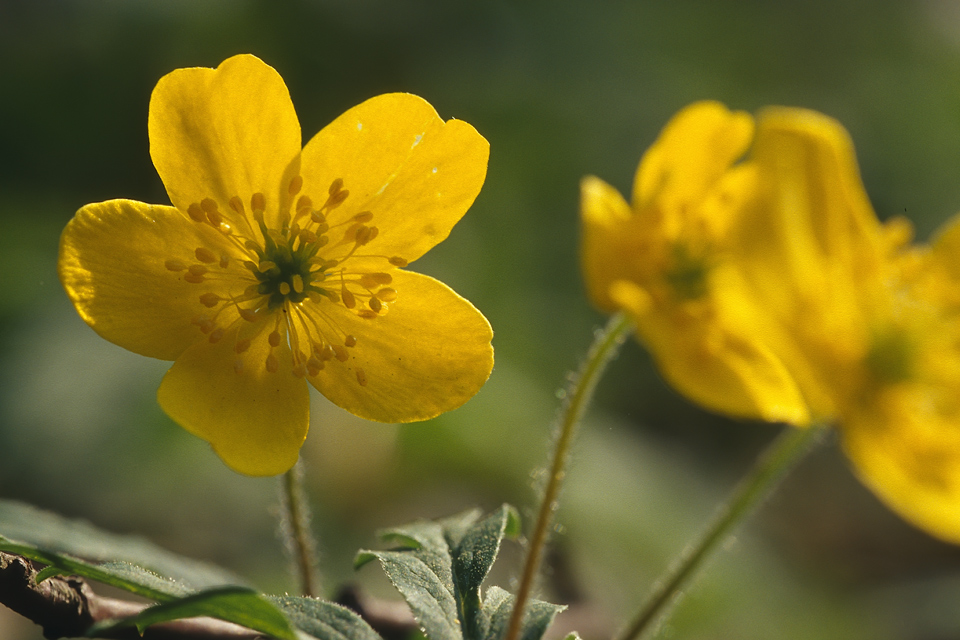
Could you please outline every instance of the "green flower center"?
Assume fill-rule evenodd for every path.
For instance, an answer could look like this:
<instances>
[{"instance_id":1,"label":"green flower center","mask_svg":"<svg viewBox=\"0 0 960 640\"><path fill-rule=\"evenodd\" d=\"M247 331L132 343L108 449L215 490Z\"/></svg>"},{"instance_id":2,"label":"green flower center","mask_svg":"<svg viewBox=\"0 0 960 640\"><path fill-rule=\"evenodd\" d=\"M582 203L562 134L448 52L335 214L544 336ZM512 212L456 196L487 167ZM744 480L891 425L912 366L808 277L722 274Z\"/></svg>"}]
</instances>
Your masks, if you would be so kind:
<instances>
[{"instance_id":1,"label":"green flower center","mask_svg":"<svg viewBox=\"0 0 960 640\"><path fill-rule=\"evenodd\" d=\"M321 270L311 271L311 267L316 267L316 263L312 260L317 252L318 244L300 242L294 249L295 239L283 238L281 242L276 242L265 227L261 227L267 244L262 251L260 261L253 273L260 283L257 290L259 294L268 297L268 310L277 310L286 302L299 303L308 298L310 290L325 295L329 295L329 291L315 285L327 279L325 273Z\"/></svg>"}]
</instances>

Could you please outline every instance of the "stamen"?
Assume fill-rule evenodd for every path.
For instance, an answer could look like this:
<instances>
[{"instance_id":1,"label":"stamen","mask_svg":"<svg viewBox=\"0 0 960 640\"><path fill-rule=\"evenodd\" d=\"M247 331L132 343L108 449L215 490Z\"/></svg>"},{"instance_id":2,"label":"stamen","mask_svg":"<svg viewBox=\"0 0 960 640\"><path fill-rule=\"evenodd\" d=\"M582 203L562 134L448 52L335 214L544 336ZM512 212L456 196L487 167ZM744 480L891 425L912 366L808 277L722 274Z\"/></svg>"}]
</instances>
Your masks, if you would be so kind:
<instances>
[{"instance_id":1,"label":"stamen","mask_svg":"<svg viewBox=\"0 0 960 640\"><path fill-rule=\"evenodd\" d=\"M209 342L214 344L218 342L222 339L224 332L223 328L218 327L210 333L209 338Z\"/></svg>"},{"instance_id":2,"label":"stamen","mask_svg":"<svg viewBox=\"0 0 960 640\"><path fill-rule=\"evenodd\" d=\"M370 319L377 318L378 314L371 310L366 309L362 309L356 312L358 316L364 319Z\"/></svg>"},{"instance_id":3,"label":"stamen","mask_svg":"<svg viewBox=\"0 0 960 640\"><path fill-rule=\"evenodd\" d=\"M378 299L385 302L392 302L396 300L398 296L396 290L391 288L382 288L375 294Z\"/></svg>"},{"instance_id":4,"label":"stamen","mask_svg":"<svg viewBox=\"0 0 960 640\"><path fill-rule=\"evenodd\" d=\"M318 355L322 361L327 361L335 357L336 353L331 344L325 344L321 351Z\"/></svg>"},{"instance_id":5,"label":"stamen","mask_svg":"<svg viewBox=\"0 0 960 640\"><path fill-rule=\"evenodd\" d=\"M400 256L393 256L388 259L388 262L394 266L402 268L408 266L408 261Z\"/></svg>"},{"instance_id":6,"label":"stamen","mask_svg":"<svg viewBox=\"0 0 960 640\"><path fill-rule=\"evenodd\" d=\"M336 359L341 362L345 362L349 359L349 355L347 351L344 346L335 344L334 345L330 345L333 350L335 354Z\"/></svg>"},{"instance_id":7,"label":"stamen","mask_svg":"<svg viewBox=\"0 0 960 640\"><path fill-rule=\"evenodd\" d=\"M310 212L311 218L315 223L322 224L326 222L326 218L320 211L314 210ZM318 233L323 233L322 231Z\"/></svg>"},{"instance_id":8,"label":"stamen","mask_svg":"<svg viewBox=\"0 0 960 640\"><path fill-rule=\"evenodd\" d=\"M345 307L349 309L353 309L356 305L356 301L354 296L344 285L341 290L341 299Z\"/></svg>"},{"instance_id":9,"label":"stamen","mask_svg":"<svg viewBox=\"0 0 960 640\"><path fill-rule=\"evenodd\" d=\"M349 190L341 190L330 196L325 204L325 208L329 211L338 207L345 201L349 194Z\"/></svg>"},{"instance_id":10,"label":"stamen","mask_svg":"<svg viewBox=\"0 0 960 640\"><path fill-rule=\"evenodd\" d=\"M197 222L201 222L201 223L206 221L206 216L200 204L198 203L193 203L189 205L187 212L191 219Z\"/></svg>"},{"instance_id":11,"label":"stamen","mask_svg":"<svg viewBox=\"0 0 960 640\"><path fill-rule=\"evenodd\" d=\"M221 300L220 296L211 292L202 294L199 298L200 302L205 306L209 308L215 307Z\"/></svg>"},{"instance_id":12,"label":"stamen","mask_svg":"<svg viewBox=\"0 0 960 640\"><path fill-rule=\"evenodd\" d=\"M242 200L236 195L231 197L229 201L229 207L237 213L243 215L244 213L244 208Z\"/></svg>"},{"instance_id":13,"label":"stamen","mask_svg":"<svg viewBox=\"0 0 960 640\"><path fill-rule=\"evenodd\" d=\"M258 315L256 310L254 309L239 308L238 310L240 317L249 322L255 322Z\"/></svg>"},{"instance_id":14,"label":"stamen","mask_svg":"<svg viewBox=\"0 0 960 640\"><path fill-rule=\"evenodd\" d=\"M373 312L379 313L382 307L381 301L376 297L371 297L369 301L368 300L368 305Z\"/></svg>"},{"instance_id":15,"label":"stamen","mask_svg":"<svg viewBox=\"0 0 960 640\"><path fill-rule=\"evenodd\" d=\"M347 335L345 338L344 345L350 348L354 347L357 343L357 338L352 335Z\"/></svg>"},{"instance_id":16,"label":"stamen","mask_svg":"<svg viewBox=\"0 0 960 640\"><path fill-rule=\"evenodd\" d=\"M289 283L285 282L281 282L279 285L279 291L283 296L287 296L291 291L291 287Z\"/></svg>"},{"instance_id":17,"label":"stamen","mask_svg":"<svg viewBox=\"0 0 960 640\"><path fill-rule=\"evenodd\" d=\"M328 190L328 195L333 196L342 189L343 185L343 178L336 178L331 184Z\"/></svg>"},{"instance_id":18,"label":"stamen","mask_svg":"<svg viewBox=\"0 0 960 640\"><path fill-rule=\"evenodd\" d=\"M196 257L200 262L207 263L212 263L217 261L217 257L211 250L204 247L200 247L195 250Z\"/></svg>"},{"instance_id":19,"label":"stamen","mask_svg":"<svg viewBox=\"0 0 960 640\"><path fill-rule=\"evenodd\" d=\"M219 266L224 269L228 268L229 262L229 257L225 254L220 257L219 264Z\"/></svg>"},{"instance_id":20,"label":"stamen","mask_svg":"<svg viewBox=\"0 0 960 640\"><path fill-rule=\"evenodd\" d=\"M190 283L199 284L205 281L205 278L201 275L192 273L188 273L184 275L184 280Z\"/></svg>"},{"instance_id":21,"label":"stamen","mask_svg":"<svg viewBox=\"0 0 960 640\"><path fill-rule=\"evenodd\" d=\"M274 373L278 371L279 365L278 360L275 355L271 353L267 357L265 362L266 370L270 373Z\"/></svg>"},{"instance_id":22,"label":"stamen","mask_svg":"<svg viewBox=\"0 0 960 640\"><path fill-rule=\"evenodd\" d=\"M292 179L288 187L288 191L291 196L296 195L301 190L303 183L303 177L298 175Z\"/></svg>"},{"instance_id":23,"label":"stamen","mask_svg":"<svg viewBox=\"0 0 960 640\"><path fill-rule=\"evenodd\" d=\"M207 267L200 265L192 265L188 267L189 274L197 276L201 276L207 273L208 271Z\"/></svg>"},{"instance_id":24,"label":"stamen","mask_svg":"<svg viewBox=\"0 0 960 640\"><path fill-rule=\"evenodd\" d=\"M181 261L174 259L170 259L165 262L165 266L168 270L173 271L184 271L188 266Z\"/></svg>"},{"instance_id":25,"label":"stamen","mask_svg":"<svg viewBox=\"0 0 960 640\"><path fill-rule=\"evenodd\" d=\"M279 332L275 330L268 336L268 341L271 347L275 348L279 346L281 338Z\"/></svg>"},{"instance_id":26,"label":"stamen","mask_svg":"<svg viewBox=\"0 0 960 640\"><path fill-rule=\"evenodd\" d=\"M266 208L265 196L260 191L251 195L251 207L254 219L261 223L263 218L263 214Z\"/></svg>"},{"instance_id":27,"label":"stamen","mask_svg":"<svg viewBox=\"0 0 960 640\"><path fill-rule=\"evenodd\" d=\"M353 220L357 222L364 223L371 221L373 218L373 213L370 211L363 211L353 216Z\"/></svg>"},{"instance_id":28,"label":"stamen","mask_svg":"<svg viewBox=\"0 0 960 640\"><path fill-rule=\"evenodd\" d=\"M307 362L306 365L308 373L311 377L317 376L321 370L323 370L325 366L323 362L315 357L311 357Z\"/></svg>"},{"instance_id":29,"label":"stamen","mask_svg":"<svg viewBox=\"0 0 960 640\"><path fill-rule=\"evenodd\" d=\"M365 373L363 369L358 366L355 370L357 380L360 386L366 386L367 380Z\"/></svg>"},{"instance_id":30,"label":"stamen","mask_svg":"<svg viewBox=\"0 0 960 640\"><path fill-rule=\"evenodd\" d=\"M292 282L293 290L298 294L303 292L304 286L303 280L301 274L294 274L292 277Z\"/></svg>"},{"instance_id":31,"label":"stamen","mask_svg":"<svg viewBox=\"0 0 960 640\"><path fill-rule=\"evenodd\" d=\"M222 216L219 212L217 203L212 198L204 198L200 204L201 207L206 214L208 221L215 227L219 227L223 220Z\"/></svg>"},{"instance_id":32,"label":"stamen","mask_svg":"<svg viewBox=\"0 0 960 640\"><path fill-rule=\"evenodd\" d=\"M248 350L251 345L251 339L241 339L236 343L235 348L235 353L239 354L243 353Z\"/></svg>"},{"instance_id":33,"label":"stamen","mask_svg":"<svg viewBox=\"0 0 960 640\"><path fill-rule=\"evenodd\" d=\"M299 197L296 206L298 212L305 209L312 209L312 200L308 195L303 195Z\"/></svg>"}]
</instances>

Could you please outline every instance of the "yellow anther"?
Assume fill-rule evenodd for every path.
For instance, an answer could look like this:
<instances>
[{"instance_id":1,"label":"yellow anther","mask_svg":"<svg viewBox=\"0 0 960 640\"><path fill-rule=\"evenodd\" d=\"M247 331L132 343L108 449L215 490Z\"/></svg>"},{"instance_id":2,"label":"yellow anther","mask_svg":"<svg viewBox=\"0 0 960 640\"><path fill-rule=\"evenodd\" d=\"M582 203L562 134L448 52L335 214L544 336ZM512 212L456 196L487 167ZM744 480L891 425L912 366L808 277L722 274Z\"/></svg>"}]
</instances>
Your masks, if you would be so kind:
<instances>
[{"instance_id":1,"label":"yellow anther","mask_svg":"<svg viewBox=\"0 0 960 640\"><path fill-rule=\"evenodd\" d=\"M296 209L298 212L305 209L312 209L313 204L311 198L306 195L302 195L297 199Z\"/></svg>"},{"instance_id":2,"label":"yellow anther","mask_svg":"<svg viewBox=\"0 0 960 640\"><path fill-rule=\"evenodd\" d=\"M376 273L367 274L370 276L378 283L376 284L384 285L392 283L392 276L387 273L378 272Z\"/></svg>"},{"instance_id":3,"label":"yellow anther","mask_svg":"<svg viewBox=\"0 0 960 640\"><path fill-rule=\"evenodd\" d=\"M380 300L376 297L371 297L368 302L369 308L376 313L380 312L382 308L382 304Z\"/></svg>"},{"instance_id":4,"label":"yellow anther","mask_svg":"<svg viewBox=\"0 0 960 640\"><path fill-rule=\"evenodd\" d=\"M349 359L349 355L345 347L341 345L333 344L335 345L330 345L334 351L336 359L341 362L345 362Z\"/></svg>"},{"instance_id":5,"label":"yellow anther","mask_svg":"<svg viewBox=\"0 0 960 640\"><path fill-rule=\"evenodd\" d=\"M204 198L200 203L201 208L208 214L211 213L218 212L218 207L217 202L210 198Z\"/></svg>"},{"instance_id":6,"label":"yellow anther","mask_svg":"<svg viewBox=\"0 0 960 640\"><path fill-rule=\"evenodd\" d=\"M331 184L328 190L328 195L332 196L341 190L343 186L343 178L336 178Z\"/></svg>"},{"instance_id":7,"label":"yellow anther","mask_svg":"<svg viewBox=\"0 0 960 640\"><path fill-rule=\"evenodd\" d=\"M364 245L368 243L370 238L370 227L361 224L355 231L354 239L357 245Z\"/></svg>"},{"instance_id":8,"label":"yellow anther","mask_svg":"<svg viewBox=\"0 0 960 640\"><path fill-rule=\"evenodd\" d=\"M228 267L229 263L229 257L225 254L220 257L219 264L220 267L225 269Z\"/></svg>"},{"instance_id":9,"label":"yellow anther","mask_svg":"<svg viewBox=\"0 0 960 640\"><path fill-rule=\"evenodd\" d=\"M349 309L353 309L356 305L356 300L353 294L344 286L341 289L341 299L345 307Z\"/></svg>"},{"instance_id":10,"label":"yellow anther","mask_svg":"<svg viewBox=\"0 0 960 640\"><path fill-rule=\"evenodd\" d=\"M377 318L378 314L371 310L366 309L362 309L357 311L357 315L361 318L366 319L370 319Z\"/></svg>"},{"instance_id":11,"label":"yellow anther","mask_svg":"<svg viewBox=\"0 0 960 640\"><path fill-rule=\"evenodd\" d=\"M211 319L204 317L199 317L201 318L194 319L193 323L198 325L202 333L207 334L214 330L216 327L215 323Z\"/></svg>"},{"instance_id":12,"label":"yellow anther","mask_svg":"<svg viewBox=\"0 0 960 640\"><path fill-rule=\"evenodd\" d=\"M344 345L349 348L354 347L357 343L357 338L352 335L347 335L344 341Z\"/></svg>"},{"instance_id":13,"label":"yellow anther","mask_svg":"<svg viewBox=\"0 0 960 640\"><path fill-rule=\"evenodd\" d=\"M317 291L311 289L307 291L307 298L312 302L316 304L320 304L323 300L323 296Z\"/></svg>"},{"instance_id":14,"label":"yellow anther","mask_svg":"<svg viewBox=\"0 0 960 640\"><path fill-rule=\"evenodd\" d=\"M266 207L265 197L263 193L258 192L251 195L251 208L254 213L259 213L261 214L265 211Z\"/></svg>"},{"instance_id":15,"label":"yellow anther","mask_svg":"<svg viewBox=\"0 0 960 640\"><path fill-rule=\"evenodd\" d=\"M291 290L290 284L286 282L281 282L279 286L279 292L285 296L289 294Z\"/></svg>"},{"instance_id":16,"label":"yellow anther","mask_svg":"<svg viewBox=\"0 0 960 640\"><path fill-rule=\"evenodd\" d=\"M196 276L201 276L207 273L208 271L207 267L200 265L194 264L196 265L190 265L188 268L189 273Z\"/></svg>"},{"instance_id":17,"label":"yellow anther","mask_svg":"<svg viewBox=\"0 0 960 640\"><path fill-rule=\"evenodd\" d=\"M236 195L230 198L229 203L230 208L237 213L242 215L244 212L244 208L242 200Z\"/></svg>"},{"instance_id":18,"label":"yellow anther","mask_svg":"<svg viewBox=\"0 0 960 640\"><path fill-rule=\"evenodd\" d=\"M292 279L291 277L293 290L298 294L303 292L304 286L303 280L301 274L293 274Z\"/></svg>"},{"instance_id":19,"label":"yellow anther","mask_svg":"<svg viewBox=\"0 0 960 640\"><path fill-rule=\"evenodd\" d=\"M193 203L189 205L187 212L191 219L197 222L206 222L206 216L204 211L199 203Z\"/></svg>"},{"instance_id":20,"label":"yellow anther","mask_svg":"<svg viewBox=\"0 0 960 640\"><path fill-rule=\"evenodd\" d=\"M197 259L201 262L206 263L212 263L217 261L217 256L209 249L204 247L200 247L195 250L195 255Z\"/></svg>"},{"instance_id":21,"label":"yellow anther","mask_svg":"<svg viewBox=\"0 0 960 640\"><path fill-rule=\"evenodd\" d=\"M408 261L400 256L394 256L390 258L389 257L388 261L391 265L402 268L408 266Z\"/></svg>"},{"instance_id":22,"label":"yellow anther","mask_svg":"<svg viewBox=\"0 0 960 640\"><path fill-rule=\"evenodd\" d=\"M376 293L376 297L380 300L386 302L392 302L396 300L398 295L395 289L389 288L383 288Z\"/></svg>"},{"instance_id":23,"label":"yellow anther","mask_svg":"<svg viewBox=\"0 0 960 640\"><path fill-rule=\"evenodd\" d=\"M363 369L358 366L355 370L357 380L360 386L366 386L367 382L367 378Z\"/></svg>"},{"instance_id":24,"label":"yellow anther","mask_svg":"<svg viewBox=\"0 0 960 640\"><path fill-rule=\"evenodd\" d=\"M211 292L202 294L199 298L200 302L206 307L211 308L217 305L221 301L220 296Z\"/></svg>"},{"instance_id":25,"label":"yellow anther","mask_svg":"<svg viewBox=\"0 0 960 640\"><path fill-rule=\"evenodd\" d=\"M256 322L258 315L256 309L251 309L239 308L239 314L243 320L250 322Z\"/></svg>"},{"instance_id":26,"label":"yellow anther","mask_svg":"<svg viewBox=\"0 0 960 640\"><path fill-rule=\"evenodd\" d=\"M369 229L369 236L366 241L366 244L374 240L379 234L379 228L375 226L371 226Z\"/></svg>"},{"instance_id":27,"label":"yellow anther","mask_svg":"<svg viewBox=\"0 0 960 640\"><path fill-rule=\"evenodd\" d=\"M334 194L329 197L325 205L325 207L329 210L335 209L339 206L345 201L349 194L349 190L341 190Z\"/></svg>"},{"instance_id":28,"label":"yellow anther","mask_svg":"<svg viewBox=\"0 0 960 640\"><path fill-rule=\"evenodd\" d=\"M317 237L315 233L307 229L301 230L299 235L304 242L309 244L317 242Z\"/></svg>"},{"instance_id":29,"label":"yellow anther","mask_svg":"<svg viewBox=\"0 0 960 640\"><path fill-rule=\"evenodd\" d=\"M250 251L254 253L259 253L261 249L260 250L260 245L256 242L252 240L246 240L244 243L244 247Z\"/></svg>"},{"instance_id":30,"label":"yellow anther","mask_svg":"<svg viewBox=\"0 0 960 640\"><path fill-rule=\"evenodd\" d=\"M251 345L251 339L241 339L236 343L234 348L235 352L239 354L243 353L249 349Z\"/></svg>"},{"instance_id":31,"label":"yellow anther","mask_svg":"<svg viewBox=\"0 0 960 640\"><path fill-rule=\"evenodd\" d=\"M321 212L316 210L312 210L310 214L312 220L316 223L321 224L326 222L326 218Z\"/></svg>"},{"instance_id":32,"label":"yellow anther","mask_svg":"<svg viewBox=\"0 0 960 640\"><path fill-rule=\"evenodd\" d=\"M278 331L275 330L269 334L268 339L270 346L275 348L280 345L281 337Z\"/></svg>"},{"instance_id":33,"label":"yellow anther","mask_svg":"<svg viewBox=\"0 0 960 640\"><path fill-rule=\"evenodd\" d=\"M189 283L198 284L203 283L206 279L201 275L192 273L188 273L184 275L184 280Z\"/></svg>"},{"instance_id":34,"label":"yellow anther","mask_svg":"<svg viewBox=\"0 0 960 640\"><path fill-rule=\"evenodd\" d=\"M165 262L165 266L168 270L173 271L182 271L188 268L186 264L179 260L172 259Z\"/></svg>"},{"instance_id":35,"label":"yellow anther","mask_svg":"<svg viewBox=\"0 0 960 640\"><path fill-rule=\"evenodd\" d=\"M372 274L363 274L360 278L360 285L366 289L371 290L377 287L378 285L377 281L372 277Z\"/></svg>"},{"instance_id":36,"label":"yellow anther","mask_svg":"<svg viewBox=\"0 0 960 640\"><path fill-rule=\"evenodd\" d=\"M291 180L288 187L288 191L291 196L299 193L303 185L303 177L298 175Z\"/></svg>"},{"instance_id":37,"label":"yellow anther","mask_svg":"<svg viewBox=\"0 0 960 640\"><path fill-rule=\"evenodd\" d=\"M223 328L218 327L210 333L209 338L208 337L210 343L217 343L222 339L224 332Z\"/></svg>"},{"instance_id":38,"label":"yellow anther","mask_svg":"<svg viewBox=\"0 0 960 640\"><path fill-rule=\"evenodd\" d=\"M335 357L336 353L333 347L329 344L325 344L320 352L319 357L322 361L327 361Z\"/></svg>"},{"instance_id":39,"label":"yellow anther","mask_svg":"<svg viewBox=\"0 0 960 640\"><path fill-rule=\"evenodd\" d=\"M241 375L243 372L243 362L241 358L237 358L234 363L234 370L237 375Z\"/></svg>"},{"instance_id":40,"label":"yellow anther","mask_svg":"<svg viewBox=\"0 0 960 640\"><path fill-rule=\"evenodd\" d=\"M320 360L315 357L311 357L307 362L306 365L308 373L312 378L319 374L319 372L325 368L325 364Z\"/></svg>"},{"instance_id":41,"label":"yellow anther","mask_svg":"<svg viewBox=\"0 0 960 640\"><path fill-rule=\"evenodd\" d=\"M244 299L251 299L260 295L260 284L255 283L250 285L245 288L244 293Z\"/></svg>"},{"instance_id":42,"label":"yellow anther","mask_svg":"<svg viewBox=\"0 0 960 640\"><path fill-rule=\"evenodd\" d=\"M249 270L253 272L255 272L259 271L257 263L247 260L248 261L243 261L243 266Z\"/></svg>"},{"instance_id":43,"label":"yellow anther","mask_svg":"<svg viewBox=\"0 0 960 640\"><path fill-rule=\"evenodd\" d=\"M370 211L364 211L354 215L353 220L357 222L364 223L371 221L373 218L373 213Z\"/></svg>"},{"instance_id":44,"label":"yellow anther","mask_svg":"<svg viewBox=\"0 0 960 640\"><path fill-rule=\"evenodd\" d=\"M279 364L278 360L275 355L271 353L267 357L265 363L266 369L269 373L273 373L277 372L279 368Z\"/></svg>"},{"instance_id":45,"label":"yellow anther","mask_svg":"<svg viewBox=\"0 0 960 640\"><path fill-rule=\"evenodd\" d=\"M294 375L299 378L303 378L307 373L305 365L299 362L294 365L293 370Z\"/></svg>"},{"instance_id":46,"label":"yellow anther","mask_svg":"<svg viewBox=\"0 0 960 640\"><path fill-rule=\"evenodd\" d=\"M264 260L259 262L258 268L260 272L266 272L272 269L276 269L276 264L272 261Z\"/></svg>"}]
</instances>

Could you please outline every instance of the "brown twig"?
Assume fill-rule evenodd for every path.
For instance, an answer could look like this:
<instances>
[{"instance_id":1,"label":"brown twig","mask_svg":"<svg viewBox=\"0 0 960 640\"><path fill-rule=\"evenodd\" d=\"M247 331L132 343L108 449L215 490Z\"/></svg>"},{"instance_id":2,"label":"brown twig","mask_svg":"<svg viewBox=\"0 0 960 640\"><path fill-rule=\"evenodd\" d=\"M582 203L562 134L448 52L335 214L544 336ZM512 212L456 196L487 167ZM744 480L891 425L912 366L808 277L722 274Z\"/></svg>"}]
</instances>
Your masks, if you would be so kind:
<instances>
[{"instance_id":1,"label":"brown twig","mask_svg":"<svg viewBox=\"0 0 960 640\"><path fill-rule=\"evenodd\" d=\"M20 556L0 552L0 603L39 625L47 639L82 637L96 623L135 615L151 605L100 596L93 591L85 580L75 577L51 577L37 584L37 572L30 561ZM141 636L135 627L117 629L101 637L119 640L216 640L264 640L264 635L235 624L207 617L197 617L153 625Z\"/></svg>"}]
</instances>

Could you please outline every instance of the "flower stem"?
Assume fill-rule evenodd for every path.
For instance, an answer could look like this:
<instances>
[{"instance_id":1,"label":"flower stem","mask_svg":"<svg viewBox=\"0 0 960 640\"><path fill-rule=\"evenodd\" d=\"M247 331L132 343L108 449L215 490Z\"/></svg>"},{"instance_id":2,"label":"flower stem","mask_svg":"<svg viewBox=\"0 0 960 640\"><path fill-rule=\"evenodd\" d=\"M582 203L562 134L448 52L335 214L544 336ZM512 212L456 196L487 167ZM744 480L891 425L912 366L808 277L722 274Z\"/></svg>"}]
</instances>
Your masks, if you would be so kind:
<instances>
[{"instance_id":1,"label":"flower stem","mask_svg":"<svg viewBox=\"0 0 960 640\"><path fill-rule=\"evenodd\" d=\"M286 472L283 478L282 521L281 527L288 549L293 557L300 584L300 591L303 596L311 597L315 596L316 588L314 579L315 557L314 541L310 531L310 518L309 509L305 502L302 484L302 468L299 461L295 466Z\"/></svg>"},{"instance_id":2,"label":"flower stem","mask_svg":"<svg viewBox=\"0 0 960 640\"><path fill-rule=\"evenodd\" d=\"M782 478L819 443L826 439L822 437L827 430L825 425L813 425L806 428L787 427L758 458L748 475L741 480L727 502L721 506L701 538L687 548L655 585L639 613L627 629L618 636L615 640L633 640L641 637L643 633L657 628L659 622L680 599L683 594L682 589L686 583L744 519L775 489Z\"/></svg>"},{"instance_id":3,"label":"flower stem","mask_svg":"<svg viewBox=\"0 0 960 640\"><path fill-rule=\"evenodd\" d=\"M559 496L577 427L591 399L597 382L608 364L633 327L633 323L621 312L611 318L604 330L598 330L587 356L566 394L560 417L559 430L549 474L536 521L530 540L523 570L505 640L516 640L519 634L525 608L538 572L549 530L559 505Z\"/></svg>"}]
</instances>

